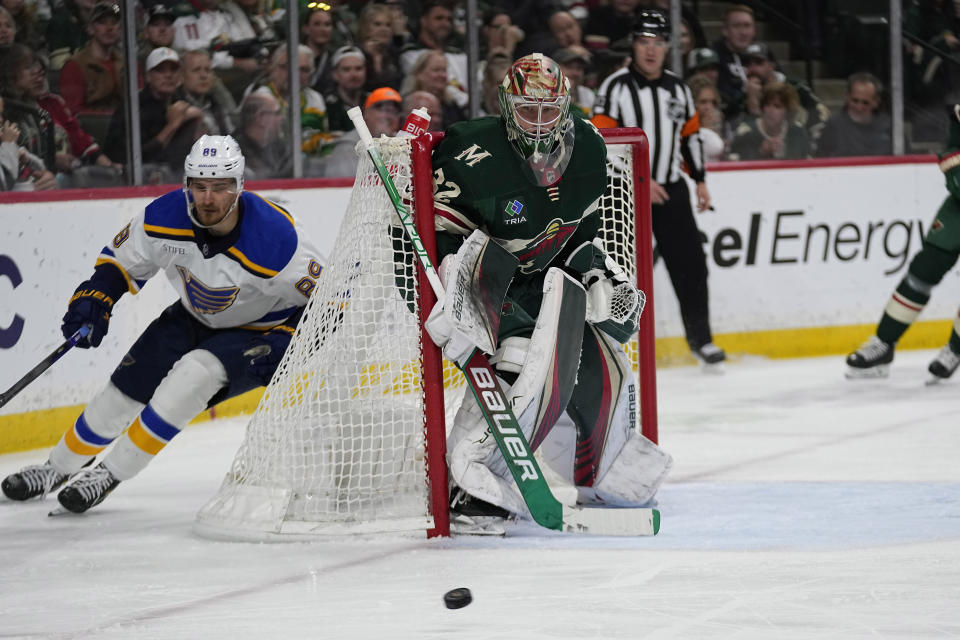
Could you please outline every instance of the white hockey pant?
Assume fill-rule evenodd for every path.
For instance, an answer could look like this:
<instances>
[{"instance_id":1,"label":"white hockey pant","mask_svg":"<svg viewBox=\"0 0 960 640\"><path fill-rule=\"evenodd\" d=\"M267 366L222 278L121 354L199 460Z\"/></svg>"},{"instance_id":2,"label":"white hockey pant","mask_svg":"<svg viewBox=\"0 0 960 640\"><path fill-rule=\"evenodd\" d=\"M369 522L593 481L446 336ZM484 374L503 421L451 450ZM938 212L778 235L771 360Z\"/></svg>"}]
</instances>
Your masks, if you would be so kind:
<instances>
[{"instance_id":1,"label":"white hockey pant","mask_svg":"<svg viewBox=\"0 0 960 640\"><path fill-rule=\"evenodd\" d=\"M148 405L144 406L123 394L111 383L93 399L72 429L66 433L51 455L51 462L59 471L73 473L116 438L114 445L103 460L103 465L120 480L130 479L142 470L190 420L206 408L208 402L227 382L227 374L221 362L210 352L199 349L188 352L175 364L157 387Z\"/></svg>"}]
</instances>

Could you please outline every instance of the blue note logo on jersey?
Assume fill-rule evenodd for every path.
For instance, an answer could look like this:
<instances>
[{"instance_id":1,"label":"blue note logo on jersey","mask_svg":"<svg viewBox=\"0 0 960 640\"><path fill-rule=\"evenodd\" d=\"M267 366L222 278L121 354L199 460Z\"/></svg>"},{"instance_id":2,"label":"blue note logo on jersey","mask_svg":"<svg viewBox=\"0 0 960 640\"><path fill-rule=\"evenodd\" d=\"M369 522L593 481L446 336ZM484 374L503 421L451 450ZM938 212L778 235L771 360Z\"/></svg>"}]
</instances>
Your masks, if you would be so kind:
<instances>
[{"instance_id":1,"label":"blue note logo on jersey","mask_svg":"<svg viewBox=\"0 0 960 640\"><path fill-rule=\"evenodd\" d=\"M239 292L239 287L212 288L206 285L183 267L176 266L184 286L185 293L194 311L201 314L211 314L224 311L232 305Z\"/></svg>"},{"instance_id":2,"label":"blue note logo on jersey","mask_svg":"<svg viewBox=\"0 0 960 640\"><path fill-rule=\"evenodd\" d=\"M522 222L526 222L526 218L522 214L525 205L518 199L514 199L506 203L504 210L504 213L508 216L503 220L507 224L518 224Z\"/></svg>"}]
</instances>

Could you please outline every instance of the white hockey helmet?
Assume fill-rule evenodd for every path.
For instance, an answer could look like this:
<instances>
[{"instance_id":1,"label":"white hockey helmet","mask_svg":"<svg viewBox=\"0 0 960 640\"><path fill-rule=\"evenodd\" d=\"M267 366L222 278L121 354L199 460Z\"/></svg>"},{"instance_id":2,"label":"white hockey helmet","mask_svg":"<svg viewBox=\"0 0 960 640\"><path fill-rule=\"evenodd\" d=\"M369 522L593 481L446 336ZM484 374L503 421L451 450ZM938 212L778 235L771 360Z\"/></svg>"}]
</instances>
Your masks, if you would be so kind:
<instances>
[{"instance_id":1,"label":"white hockey helmet","mask_svg":"<svg viewBox=\"0 0 960 640\"><path fill-rule=\"evenodd\" d=\"M233 178L236 185L236 197L232 205L225 214L223 220L232 213L243 189L245 161L239 146L232 136L203 135L193 145L184 162L183 192L186 200L188 216L195 225L204 228L209 228L216 225L203 225L194 214L193 202L188 183L190 178Z\"/></svg>"},{"instance_id":2,"label":"white hockey helmet","mask_svg":"<svg viewBox=\"0 0 960 640\"><path fill-rule=\"evenodd\" d=\"M235 180L238 192L243 190L245 161L239 146L233 137L216 135L202 135L193 145L184 162L184 185L186 189L188 178L231 178Z\"/></svg>"}]
</instances>

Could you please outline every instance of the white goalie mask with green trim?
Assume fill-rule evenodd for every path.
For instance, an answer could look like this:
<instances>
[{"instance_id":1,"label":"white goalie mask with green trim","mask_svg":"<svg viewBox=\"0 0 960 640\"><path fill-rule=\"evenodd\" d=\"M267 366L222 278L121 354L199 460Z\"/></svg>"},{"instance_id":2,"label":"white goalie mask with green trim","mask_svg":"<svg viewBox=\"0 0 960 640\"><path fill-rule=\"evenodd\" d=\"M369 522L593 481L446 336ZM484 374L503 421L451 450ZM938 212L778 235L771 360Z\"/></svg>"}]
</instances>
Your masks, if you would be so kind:
<instances>
[{"instance_id":1,"label":"white goalie mask with green trim","mask_svg":"<svg viewBox=\"0 0 960 640\"><path fill-rule=\"evenodd\" d=\"M572 155L574 139L574 123L570 113L570 97L569 82L555 61L540 53L533 53L519 59L511 66L499 88L499 102L508 138L532 171L539 186L550 186L559 180Z\"/></svg>"}]
</instances>

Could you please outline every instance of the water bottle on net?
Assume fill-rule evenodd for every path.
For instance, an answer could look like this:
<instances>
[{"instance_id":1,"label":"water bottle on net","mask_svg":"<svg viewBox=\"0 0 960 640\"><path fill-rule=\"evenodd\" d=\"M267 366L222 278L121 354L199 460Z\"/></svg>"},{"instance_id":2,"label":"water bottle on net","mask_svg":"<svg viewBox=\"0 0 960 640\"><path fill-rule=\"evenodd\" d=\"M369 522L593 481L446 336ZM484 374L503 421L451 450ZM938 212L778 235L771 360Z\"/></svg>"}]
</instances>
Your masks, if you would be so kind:
<instances>
[{"instance_id":1,"label":"water bottle on net","mask_svg":"<svg viewBox=\"0 0 960 640\"><path fill-rule=\"evenodd\" d=\"M425 108L419 107L411 111L398 134L398 137L415 138L422 134L428 129L431 118L429 114Z\"/></svg>"}]
</instances>

